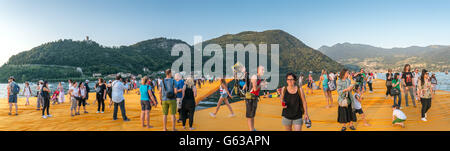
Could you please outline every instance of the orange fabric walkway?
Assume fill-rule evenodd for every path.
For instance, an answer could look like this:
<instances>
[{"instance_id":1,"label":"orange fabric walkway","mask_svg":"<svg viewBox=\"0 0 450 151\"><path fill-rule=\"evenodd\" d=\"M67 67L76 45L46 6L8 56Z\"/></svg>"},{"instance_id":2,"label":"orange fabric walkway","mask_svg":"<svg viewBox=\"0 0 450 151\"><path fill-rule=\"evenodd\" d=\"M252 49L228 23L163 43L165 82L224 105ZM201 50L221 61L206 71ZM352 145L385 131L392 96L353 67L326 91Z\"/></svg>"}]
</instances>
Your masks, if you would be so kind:
<instances>
[{"instance_id":1,"label":"orange fabric walkway","mask_svg":"<svg viewBox=\"0 0 450 151\"><path fill-rule=\"evenodd\" d=\"M66 103L57 105L50 105L50 112L54 117L46 119L41 118L41 111L36 111L36 98L30 98L31 106L24 106L25 102L25 98L19 98L19 116L8 116L8 105L6 99L0 99L0 130L5 131L156 131L162 130L162 113L160 105L156 108L152 108L150 122L154 128L142 128L140 120L140 107L139 96L134 92L125 95L127 115L131 119L130 123L121 121L120 110L118 114L119 120L115 121L112 120L112 109L107 106L104 114L96 114L97 104L87 106L88 114L83 114L73 117L70 116L69 104L66 98ZM385 99L385 90L384 81L377 79L374 84L374 92L364 94L365 98L362 102L363 109L371 126L366 128L359 120L356 126L357 130L366 131L450 131L450 92L442 91L437 91L435 96L432 101L432 106L428 113L428 122L421 122L420 115L421 104L419 102L417 108L410 106L403 109L408 118L406 122L406 128L397 127L392 127L391 122L392 111L391 107L393 102L391 98ZM245 116L245 105L244 100L231 104L236 116L231 118L228 117L229 111L227 107L222 107L215 118L209 117L209 112L213 112L215 108L204 109L196 112L194 126L196 131L244 131L248 130ZM333 95L334 106L329 109L325 108L326 102L322 90L315 90L313 94L307 94L306 98L308 103L309 114L312 121L312 128L308 129L303 126L304 131L336 131L340 130L340 125L337 121L337 96L335 91ZM258 105L255 121L255 126L258 131L282 131L284 129L281 123L281 114L282 108L278 98L262 98ZM218 81L211 84L206 83L199 91L198 101L213 93L218 89ZM95 95L91 94L91 98L87 101L92 104ZM176 126L178 130L183 130L180 123ZM170 131L171 124L169 117L168 127Z\"/></svg>"}]
</instances>

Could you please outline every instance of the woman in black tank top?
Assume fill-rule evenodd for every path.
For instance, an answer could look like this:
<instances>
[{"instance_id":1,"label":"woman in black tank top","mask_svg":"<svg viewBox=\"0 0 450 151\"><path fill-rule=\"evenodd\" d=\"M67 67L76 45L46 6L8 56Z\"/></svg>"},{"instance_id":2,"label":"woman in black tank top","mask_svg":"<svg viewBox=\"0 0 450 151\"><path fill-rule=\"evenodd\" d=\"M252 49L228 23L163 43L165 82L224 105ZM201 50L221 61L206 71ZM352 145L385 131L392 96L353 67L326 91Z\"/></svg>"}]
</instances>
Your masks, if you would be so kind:
<instances>
[{"instance_id":1,"label":"woman in black tank top","mask_svg":"<svg viewBox=\"0 0 450 151\"><path fill-rule=\"evenodd\" d=\"M299 86L295 85L296 78L295 74L291 73L286 74L287 86L283 88L282 93L280 99L281 102L283 107L282 114L282 123L287 131L291 131L293 130L297 131L301 131L301 127L303 123L303 119L308 120L309 120L309 118L307 110L307 105L305 97L303 91ZM302 119L303 115L305 117ZM291 127L294 126L294 128Z\"/></svg>"},{"instance_id":2,"label":"woman in black tank top","mask_svg":"<svg viewBox=\"0 0 450 151\"><path fill-rule=\"evenodd\" d=\"M284 117L288 119L293 120L301 118L303 114L303 109L302 104L299 93L298 92L298 87L296 86L294 86L295 92L294 94L291 94L285 86L284 97L284 99L286 108L283 108L282 115Z\"/></svg>"}]
</instances>

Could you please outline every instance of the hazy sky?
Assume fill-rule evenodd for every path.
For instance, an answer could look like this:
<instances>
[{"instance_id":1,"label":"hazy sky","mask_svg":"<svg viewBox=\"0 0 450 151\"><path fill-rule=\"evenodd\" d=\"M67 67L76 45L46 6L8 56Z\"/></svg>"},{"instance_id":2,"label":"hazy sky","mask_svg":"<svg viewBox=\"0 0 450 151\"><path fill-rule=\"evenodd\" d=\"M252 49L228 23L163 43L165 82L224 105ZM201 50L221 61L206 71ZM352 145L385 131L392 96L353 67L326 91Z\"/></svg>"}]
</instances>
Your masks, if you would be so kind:
<instances>
[{"instance_id":1,"label":"hazy sky","mask_svg":"<svg viewBox=\"0 0 450 151\"><path fill-rule=\"evenodd\" d=\"M313 48L318 48L323 45L332 45L345 42L368 44L385 48L398 47L405 47L413 45L424 46L433 44L450 45L450 0L321 0L284 0L256 0L252 1L236 0L132 0L0 0L0 64L5 63L10 56L47 42L63 39L82 40L87 36L105 46L112 46L129 45L144 40L160 37L177 38L192 44L194 35L201 35L205 40L229 33L231 34L243 31L261 31L273 29L281 29L295 36Z\"/></svg>"}]
</instances>

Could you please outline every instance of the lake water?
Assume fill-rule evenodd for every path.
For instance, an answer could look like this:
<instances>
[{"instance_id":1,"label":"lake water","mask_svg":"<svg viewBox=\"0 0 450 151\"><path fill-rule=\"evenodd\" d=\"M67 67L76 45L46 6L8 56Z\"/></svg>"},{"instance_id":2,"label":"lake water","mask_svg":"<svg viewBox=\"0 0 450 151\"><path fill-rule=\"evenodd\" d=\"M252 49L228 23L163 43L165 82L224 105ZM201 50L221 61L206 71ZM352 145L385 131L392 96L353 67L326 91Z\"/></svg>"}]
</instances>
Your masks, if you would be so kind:
<instances>
[{"instance_id":1,"label":"lake water","mask_svg":"<svg viewBox=\"0 0 450 151\"><path fill-rule=\"evenodd\" d=\"M450 91L450 75L447 75L443 72L432 72L435 73L437 81L438 81L437 89L439 90ZM377 78L385 80L386 78L386 73L378 73L377 76ZM429 75L431 76L431 72Z\"/></svg>"}]
</instances>

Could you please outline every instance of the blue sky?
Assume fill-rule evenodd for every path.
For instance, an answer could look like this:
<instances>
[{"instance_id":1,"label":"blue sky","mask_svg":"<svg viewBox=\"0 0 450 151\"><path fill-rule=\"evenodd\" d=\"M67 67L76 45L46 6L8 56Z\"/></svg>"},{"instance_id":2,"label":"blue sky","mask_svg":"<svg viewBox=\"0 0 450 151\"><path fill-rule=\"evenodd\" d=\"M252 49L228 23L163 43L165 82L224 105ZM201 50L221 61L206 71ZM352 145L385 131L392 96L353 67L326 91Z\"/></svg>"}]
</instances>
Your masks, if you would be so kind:
<instances>
[{"instance_id":1,"label":"blue sky","mask_svg":"<svg viewBox=\"0 0 450 151\"><path fill-rule=\"evenodd\" d=\"M43 43L60 39L67 39L82 40L87 36L105 46L112 46L129 45L144 40L160 37L164 37L180 39L192 44L194 35L202 35L204 40L217 37L228 33L232 34L244 31L261 31L273 29L281 29L295 36L311 47L318 48L323 45L332 45L345 42L368 44L381 47L389 48L393 47L424 46L435 44L444 45L450 45L450 1L446 0L321 0L256 0L252 1L234 0L92 0L0 0L0 50L2 54L0 58L0 64L5 63L10 56L19 52L30 49Z\"/></svg>"}]
</instances>

